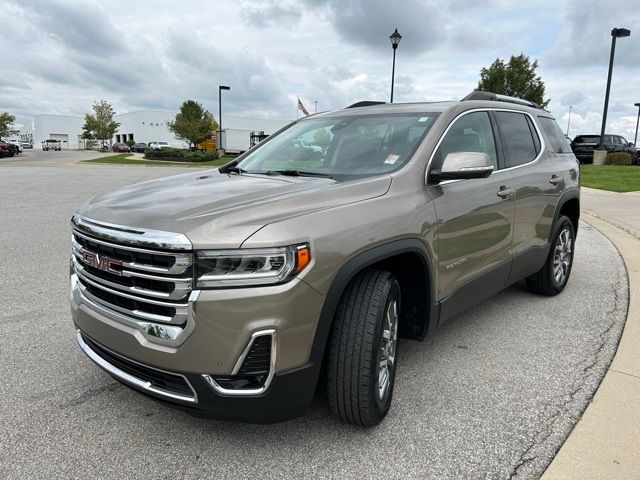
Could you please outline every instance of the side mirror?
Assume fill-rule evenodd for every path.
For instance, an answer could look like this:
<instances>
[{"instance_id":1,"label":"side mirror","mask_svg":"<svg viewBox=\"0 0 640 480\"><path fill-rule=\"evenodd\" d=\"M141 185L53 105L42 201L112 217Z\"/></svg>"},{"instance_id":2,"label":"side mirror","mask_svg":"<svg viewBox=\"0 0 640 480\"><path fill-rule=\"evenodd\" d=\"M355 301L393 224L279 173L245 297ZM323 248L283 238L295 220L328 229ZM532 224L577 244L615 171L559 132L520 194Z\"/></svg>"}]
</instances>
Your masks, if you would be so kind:
<instances>
[{"instance_id":1,"label":"side mirror","mask_svg":"<svg viewBox=\"0 0 640 480\"><path fill-rule=\"evenodd\" d=\"M629 141L628 146L635 146L634 142L630 142Z\"/></svg>"},{"instance_id":2,"label":"side mirror","mask_svg":"<svg viewBox=\"0 0 640 480\"><path fill-rule=\"evenodd\" d=\"M447 154L440 170L432 170L430 175L435 181L464 179L485 178L490 176L494 168L490 157L486 153L474 152L454 152Z\"/></svg>"}]
</instances>

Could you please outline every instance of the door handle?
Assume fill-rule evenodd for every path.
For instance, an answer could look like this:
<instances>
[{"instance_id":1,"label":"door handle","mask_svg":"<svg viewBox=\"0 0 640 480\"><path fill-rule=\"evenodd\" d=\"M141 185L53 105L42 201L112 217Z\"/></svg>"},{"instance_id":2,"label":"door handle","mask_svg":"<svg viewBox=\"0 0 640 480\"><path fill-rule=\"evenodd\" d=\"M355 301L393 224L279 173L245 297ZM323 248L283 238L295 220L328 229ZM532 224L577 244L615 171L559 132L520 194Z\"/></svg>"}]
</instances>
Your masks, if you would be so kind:
<instances>
[{"instance_id":1,"label":"door handle","mask_svg":"<svg viewBox=\"0 0 640 480\"><path fill-rule=\"evenodd\" d=\"M561 182L561 178L555 175L552 175L551 179L548 181L553 185L557 185Z\"/></svg>"},{"instance_id":2,"label":"door handle","mask_svg":"<svg viewBox=\"0 0 640 480\"><path fill-rule=\"evenodd\" d=\"M501 186L499 192L498 190L497 195L501 198L505 199L512 195L514 193L514 189L512 188L507 188L503 186Z\"/></svg>"}]
</instances>

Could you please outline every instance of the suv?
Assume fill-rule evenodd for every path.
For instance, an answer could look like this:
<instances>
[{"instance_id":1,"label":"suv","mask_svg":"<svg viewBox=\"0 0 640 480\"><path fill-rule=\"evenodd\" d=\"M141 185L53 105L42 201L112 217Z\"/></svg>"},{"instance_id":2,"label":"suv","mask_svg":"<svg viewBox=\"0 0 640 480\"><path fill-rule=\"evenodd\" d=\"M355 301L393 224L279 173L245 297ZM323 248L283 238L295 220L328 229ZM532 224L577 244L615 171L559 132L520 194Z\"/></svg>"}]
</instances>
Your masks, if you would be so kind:
<instances>
[{"instance_id":1,"label":"suv","mask_svg":"<svg viewBox=\"0 0 640 480\"><path fill-rule=\"evenodd\" d=\"M275 422L303 415L320 383L332 411L344 421L366 427L380 423L390 407L397 366L399 339L423 340L446 321L520 280L541 295L556 295L564 289L571 272L579 214L578 162L551 114L525 101L476 91L459 102L392 104L364 102L343 110L301 118L223 167L134 184L89 200L72 216L71 306L77 341L86 355L115 378L141 392L197 415L242 421ZM319 160L316 151L297 151L296 158L286 156L301 142L314 144L315 139L329 146Z\"/></svg>"},{"instance_id":2,"label":"suv","mask_svg":"<svg viewBox=\"0 0 640 480\"><path fill-rule=\"evenodd\" d=\"M167 142L161 141L153 141L148 144L148 148L151 149L155 150L159 150L163 148L171 148L171 147Z\"/></svg>"},{"instance_id":3,"label":"suv","mask_svg":"<svg viewBox=\"0 0 640 480\"><path fill-rule=\"evenodd\" d=\"M571 143L571 147L579 162L585 164L593 163L593 153L597 146L600 140L600 135L577 135ZM604 147L609 152L626 152L630 154L632 158L632 164L638 164L638 151L633 142L628 142L623 136L606 134L604 137Z\"/></svg>"}]
</instances>

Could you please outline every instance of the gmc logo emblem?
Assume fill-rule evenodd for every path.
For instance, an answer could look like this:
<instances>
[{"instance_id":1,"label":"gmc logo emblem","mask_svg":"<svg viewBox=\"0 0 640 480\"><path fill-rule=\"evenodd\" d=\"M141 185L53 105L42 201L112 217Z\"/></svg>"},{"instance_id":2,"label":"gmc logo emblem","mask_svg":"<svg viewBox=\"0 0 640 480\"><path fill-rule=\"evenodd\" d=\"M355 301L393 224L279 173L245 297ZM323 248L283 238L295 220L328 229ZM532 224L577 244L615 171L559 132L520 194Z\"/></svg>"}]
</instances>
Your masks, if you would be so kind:
<instances>
[{"instance_id":1,"label":"gmc logo emblem","mask_svg":"<svg viewBox=\"0 0 640 480\"><path fill-rule=\"evenodd\" d=\"M114 265L121 266L123 261L104 256L85 250L83 253L83 260L85 264L94 268L119 276L122 276L122 271L113 268Z\"/></svg>"}]
</instances>

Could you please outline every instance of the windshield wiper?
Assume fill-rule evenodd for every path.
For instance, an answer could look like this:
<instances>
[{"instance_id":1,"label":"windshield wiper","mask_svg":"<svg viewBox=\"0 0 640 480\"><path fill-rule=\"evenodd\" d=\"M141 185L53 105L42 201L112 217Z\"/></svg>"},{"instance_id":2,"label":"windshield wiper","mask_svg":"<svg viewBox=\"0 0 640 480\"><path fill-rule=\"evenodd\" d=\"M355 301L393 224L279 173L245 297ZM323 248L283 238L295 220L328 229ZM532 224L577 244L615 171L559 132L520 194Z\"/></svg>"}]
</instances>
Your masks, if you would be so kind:
<instances>
[{"instance_id":1,"label":"windshield wiper","mask_svg":"<svg viewBox=\"0 0 640 480\"><path fill-rule=\"evenodd\" d=\"M275 175L277 174L287 176L303 176L316 177L329 178L333 179L333 176L329 174L318 172L305 171L292 169L286 169L282 170L270 170L263 173L266 175Z\"/></svg>"}]
</instances>

